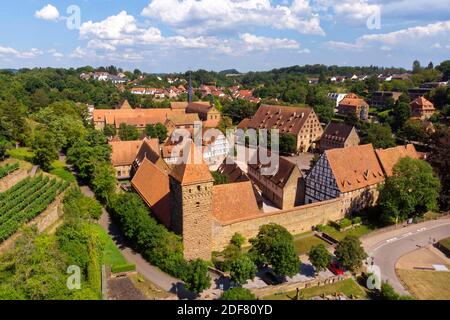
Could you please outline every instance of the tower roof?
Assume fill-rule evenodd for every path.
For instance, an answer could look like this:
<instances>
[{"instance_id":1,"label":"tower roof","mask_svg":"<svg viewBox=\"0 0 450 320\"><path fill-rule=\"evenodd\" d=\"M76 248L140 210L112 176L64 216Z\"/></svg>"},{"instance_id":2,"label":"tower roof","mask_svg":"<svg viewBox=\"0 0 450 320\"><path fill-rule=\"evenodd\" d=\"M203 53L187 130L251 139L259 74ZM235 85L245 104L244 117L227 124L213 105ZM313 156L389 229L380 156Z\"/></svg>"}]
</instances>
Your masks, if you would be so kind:
<instances>
[{"instance_id":1,"label":"tower roof","mask_svg":"<svg viewBox=\"0 0 450 320\"><path fill-rule=\"evenodd\" d=\"M122 104L119 109L125 110L129 110L133 108L131 106L128 101L129 100L125 100Z\"/></svg>"},{"instance_id":2,"label":"tower roof","mask_svg":"<svg viewBox=\"0 0 450 320\"><path fill-rule=\"evenodd\" d=\"M182 156L183 163L174 165L171 172L170 171L170 176L176 180L182 185L188 185L208 182L212 182L213 178L210 171L208 167L204 162L202 152L202 147L196 147L192 140L188 139L182 150L187 152L186 156Z\"/></svg>"}]
</instances>

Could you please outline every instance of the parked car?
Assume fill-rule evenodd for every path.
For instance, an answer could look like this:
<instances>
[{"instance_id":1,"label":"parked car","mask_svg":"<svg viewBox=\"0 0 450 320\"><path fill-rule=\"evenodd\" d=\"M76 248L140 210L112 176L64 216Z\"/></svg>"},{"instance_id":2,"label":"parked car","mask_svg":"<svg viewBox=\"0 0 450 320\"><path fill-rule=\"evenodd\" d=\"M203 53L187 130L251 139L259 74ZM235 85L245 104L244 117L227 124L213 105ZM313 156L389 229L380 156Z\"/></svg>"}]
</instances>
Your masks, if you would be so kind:
<instances>
[{"instance_id":1,"label":"parked car","mask_svg":"<svg viewBox=\"0 0 450 320\"><path fill-rule=\"evenodd\" d=\"M328 268L333 274L338 275L344 275L345 271L337 262L334 262L330 264Z\"/></svg>"},{"instance_id":2,"label":"parked car","mask_svg":"<svg viewBox=\"0 0 450 320\"><path fill-rule=\"evenodd\" d=\"M266 271L261 277L264 282L269 285L277 285L282 283L282 282L278 276L273 272L271 271Z\"/></svg>"}]
</instances>

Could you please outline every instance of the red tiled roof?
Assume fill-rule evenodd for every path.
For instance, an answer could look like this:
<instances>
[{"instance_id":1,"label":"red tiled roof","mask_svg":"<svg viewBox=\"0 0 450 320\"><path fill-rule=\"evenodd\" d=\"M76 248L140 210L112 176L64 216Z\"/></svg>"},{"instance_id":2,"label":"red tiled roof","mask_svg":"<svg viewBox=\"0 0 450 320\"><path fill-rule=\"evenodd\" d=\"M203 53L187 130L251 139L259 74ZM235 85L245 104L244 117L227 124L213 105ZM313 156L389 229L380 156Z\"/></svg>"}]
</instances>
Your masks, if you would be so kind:
<instances>
[{"instance_id":1,"label":"red tiled roof","mask_svg":"<svg viewBox=\"0 0 450 320\"><path fill-rule=\"evenodd\" d=\"M366 145L362 145L344 148L334 149L325 151L325 155L329 163L339 189L344 193L353 191L385 181L384 180L384 174L371 143Z\"/></svg>"},{"instance_id":2,"label":"red tiled roof","mask_svg":"<svg viewBox=\"0 0 450 320\"><path fill-rule=\"evenodd\" d=\"M142 145L143 141L139 140L140 141L115 141L109 142L112 148L111 159L113 166L122 166L131 165L134 161L138 152Z\"/></svg>"},{"instance_id":3,"label":"red tiled roof","mask_svg":"<svg viewBox=\"0 0 450 320\"><path fill-rule=\"evenodd\" d=\"M420 155L416 152L415 145L409 144L404 146L398 146L393 148L385 149L377 149L376 152L378 158L383 168L385 173L388 177L393 175L393 169L400 159L408 157L415 159L419 159Z\"/></svg>"}]
</instances>

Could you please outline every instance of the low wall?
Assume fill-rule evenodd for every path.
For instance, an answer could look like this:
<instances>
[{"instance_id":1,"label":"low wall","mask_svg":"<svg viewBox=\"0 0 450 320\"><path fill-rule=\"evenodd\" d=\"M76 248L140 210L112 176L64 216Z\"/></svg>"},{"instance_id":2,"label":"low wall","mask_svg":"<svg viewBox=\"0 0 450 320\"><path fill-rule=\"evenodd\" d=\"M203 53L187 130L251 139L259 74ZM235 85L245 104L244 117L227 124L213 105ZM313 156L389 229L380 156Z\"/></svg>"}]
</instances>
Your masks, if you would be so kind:
<instances>
[{"instance_id":1,"label":"low wall","mask_svg":"<svg viewBox=\"0 0 450 320\"><path fill-rule=\"evenodd\" d=\"M218 221L214 221L213 226L213 251L222 251L229 243L232 237L235 233L239 233L244 236L247 240L256 236L261 226L271 223L275 223L283 226L292 234L297 234L309 231L315 226L344 218L345 214L344 202L342 198L335 199L306 205L290 209L267 214L261 214L261 216L256 218L238 221L227 224L222 224Z\"/></svg>"},{"instance_id":2,"label":"low wall","mask_svg":"<svg viewBox=\"0 0 450 320\"><path fill-rule=\"evenodd\" d=\"M0 193L4 192L27 177L29 176L29 173L25 170L20 169L15 171L7 176L1 179L0 180Z\"/></svg>"},{"instance_id":3,"label":"low wall","mask_svg":"<svg viewBox=\"0 0 450 320\"><path fill-rule=\"evenodd\" d=\"M322 286L332 284L341 281L346 280L352 276L347 274L340 276L335 276L325 279L316 279L304 282L288 283L283 284L275 286L268 286L263 288L251 289L257 298L261 298L279 293L280 294L285 294L289 292L293 291L297 289L301 290L307 288Z\"/></svg>"}]
</instances>

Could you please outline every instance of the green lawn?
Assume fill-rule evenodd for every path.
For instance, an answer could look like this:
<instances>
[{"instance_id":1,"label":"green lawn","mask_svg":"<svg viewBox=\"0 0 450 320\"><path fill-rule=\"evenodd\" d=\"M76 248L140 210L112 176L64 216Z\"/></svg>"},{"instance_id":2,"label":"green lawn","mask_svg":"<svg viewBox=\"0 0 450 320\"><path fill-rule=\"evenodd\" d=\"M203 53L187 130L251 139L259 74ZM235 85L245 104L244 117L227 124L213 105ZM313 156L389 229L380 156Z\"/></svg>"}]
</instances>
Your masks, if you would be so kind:
<instances>
[{"instance_id":1,"label":"green lawn","mask_svg":"<svg viewBox=\"0 0 450 320\"><path fill-rule=\"evenodd\" d=\"M28 148L20 148L16 149L13 149L7 150L6 154L13 158L20 160L31 162L34 156L34 153Z\"/></svg>"},{"instance_id":2,"label":"green lawn","mask_svg":"<svg viewBox=\"0 0 450 320\"><path fill-rule=\"evenodd\" d=\"M328 225L326 226L321 227L321 231L322 231L328 234L337 240L340 241L349 235L352 236L358 237L358 238L373 231L374 230L370 227L366 225L361 225L351 229L342 232L338 230L331 226Z\"/></svg>"},{"instance_id":3,"label":"green lawn","mask_svg":"<svg viewBox=\"0 0 450 320\"><path fill-rule=\"evenodd\" d=\"M75 177L74 176L70 170L69 170L64 162L57 160L52 163L52 168L49 172L49 173L57 176L62 179L66 181L72 182L76 181Z\"/></svg>"},{"instance_id":4,"label":"green lawn","mask_svg":"<svg viewBox=\"0 0 450 320\"><path fill-rule=\"evenodd\" d=\"M328 247L328 243L319 238L314 236L312 232L308 232L308 233L295 236L294 237L294 246L296 251L299 255L303 254L307 254L310 250L312 246L317 246L315 245L323 244Z\"/></svg>"},{"instance_id":5,"label":"green lawn","mask_svg":"<svg viewBox=\"0 0 450 320\"><path fill-rule=\"evenodd\" d=\"M332 295L336 293L340 293L344 294L348 297L352 296L358 299L366 299L367 297L366 292L352 279L346 279L346 280L335 283L328 285L317 287L309 288L301 290L301 293L304 299L311 299L312 297L324 295ZM291 298L296 296L296 290L290 292L281 294L276 294L268 296L263 298L265 300L293 300Z\"/></svg>"},{"instance_id":6,"label":"green lawn","mask_svg":"<svg viewBox=\"0 0 450 320\"><path fill-rule=\"evenodd\" d=\"M118 266L127 264L126 260L109 235L101 226L97 225L96 226L101 239L104 244L103 256L102 263L106 265L112 266Z\"/></svg>"}]
</instances>

